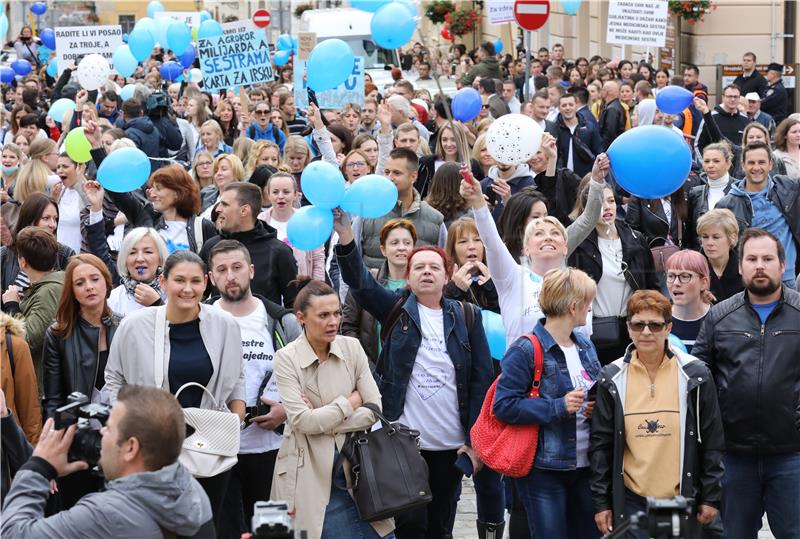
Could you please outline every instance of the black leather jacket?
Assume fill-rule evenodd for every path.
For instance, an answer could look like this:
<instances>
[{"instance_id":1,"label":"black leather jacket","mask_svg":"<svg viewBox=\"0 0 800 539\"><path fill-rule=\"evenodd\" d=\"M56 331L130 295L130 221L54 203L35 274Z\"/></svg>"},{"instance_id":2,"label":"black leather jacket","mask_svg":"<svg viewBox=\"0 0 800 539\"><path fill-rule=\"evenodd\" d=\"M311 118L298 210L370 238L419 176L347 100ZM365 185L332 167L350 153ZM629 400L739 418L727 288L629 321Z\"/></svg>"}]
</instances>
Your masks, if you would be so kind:
<instances>
[{"instance_id":1,"label":"black leather jacket","mask_svg":"<svg viewBox=\"0 0 800 539\"><path fill-rule=\"evenodd\" d=\"M723 424L720 414L715 384L705 364L685 353L674 355L668 350L668 355L678 362L685 390L679 397L685 407L685 422L681 427L684 446L679 495L696 499L696 507L701 504L719 508L721 499L721 481L723 476L722 457L724 446ZM624 518L625 492L623 462L626 444L625 435L624 401L629 387L627 383L627 370L634 348L632 344L624 357L604 367L599 377L596 402L593 414L589 450L590 466L592 471L591 488L595 512L612 510L615 528Z\"/></svg>"},{"instance_id":2,"label":"black leather jacket","mask_svg":"<svg viewBox=\"0 0 800 539\"><path fill-rule=\"evenodd\" d=\"M781 299L764 324L748 299L747 292L741 292L711 308L703 324L693 349L693 355L707 363L716 382L725 430L727 451L752 454L782 454L800 451L800 364L797 359L797 352L800 348L800 294L784 286Z\"/></svg>"},{"instance_id":3,"label":"black leather jacket","mask_svg":"<svg viewBox=\"0 0 800 539\"><path fill-rule=\"evenodd\" d=\"M61 337L54 334L52 326L46 330L42 357L43 365L43 382L44 388L43 411L46 418L53 417L56 409L65 404L68 396L71 392L78 391L90 397L94 388L98 367L100 330L80 317L69 336ZM110 351L113 336L119 323L119 318L112 316L103 318L106 334L107 346Z\"/></svg>"},{"instance_id":4,"label":"black leather jacket","mask_svg":"<svg viewBox=\"0 0 800 539\"><path fill-rule=\"evenodd\" d=\"M706 182L690 189L688 193L689 217L689 224L687 230L690 240L688 245L692 248L699 249L701 245L696 229L697 222L701 216L709 211L708 202L709 186ZM724 193L727 195L732 185L740 180L730 176L728 183L724 189Z\"/></svg>"},{"instance_id":5,"label":"black leather jacket","mask_svg":"<svg viewBox=\"0 0 800 539\"><path fill-rule=\"evenodd\" d=\"M644 289L659 290L652 257L643 236L634 230L622 220L618 218L615 223L622 245L623 254L624 274L626 281L633 291ZM599 249L597 231L593 230L585 240L577 247L568 260L568 265L582 270L599 283L603 273L603 260Z\"/></svg>"}]
</instances>

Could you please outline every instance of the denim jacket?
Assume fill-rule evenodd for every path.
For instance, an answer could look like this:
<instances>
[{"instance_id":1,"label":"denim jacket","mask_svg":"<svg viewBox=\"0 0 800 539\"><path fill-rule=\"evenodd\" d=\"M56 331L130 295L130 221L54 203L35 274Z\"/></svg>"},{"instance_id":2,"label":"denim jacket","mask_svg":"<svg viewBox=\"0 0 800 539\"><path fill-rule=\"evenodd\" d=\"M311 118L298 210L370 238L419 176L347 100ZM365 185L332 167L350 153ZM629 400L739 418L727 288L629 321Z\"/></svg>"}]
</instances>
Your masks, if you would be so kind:
<instances>
[{"instance_id":1,"label":"denim jacket","mask_svg":"<svg viewBox=\"0 0 800 539\"><path fill-rule=\"evenodd\" d=\"M576 466L576 415L567 413L564 397L573 387L563 352L540 320L533 330L533 334L538 337L544 351L544 368L540 385L540 398L531 398L527 396L531 389L533 377L533 348L527 337L518 338L509 348L502 361L502 373L497 384L493 409L497 418L509 424L539 424L538 444L534 463L534 467L555 470L574 470ZM582 365L592 379L597 381L601 368L594 347L589 340L574 331L571 338L576 343Z\"/></svg>"},{"instance_id":2,"label":"denim jacket","mask_svg":"<svg viewBox=\"0 0 800 539\"><path fill-rule=\"evenodd\" d=\"M444 332L448 354L455 367L459 415L465 432L468 446L470 429L478 417L484 398L493 379L493 371L490 354L479 311L474 306L443 298L442 305L444 312ZM416 296L412 293L404 303L403 310L380 353L374 375L382 397L383 413L391 421L398 419L403 411L407 389L422 337L420 317ZM336 252L342 279L350 288L350 292L359 304L379 322L384 324L392 308L403 292L392 292L382 286L365 266L354 242L346 245L337 245ZM467 331L462 306L476 310L471 333Z\"/></svg>"}]
</instances>

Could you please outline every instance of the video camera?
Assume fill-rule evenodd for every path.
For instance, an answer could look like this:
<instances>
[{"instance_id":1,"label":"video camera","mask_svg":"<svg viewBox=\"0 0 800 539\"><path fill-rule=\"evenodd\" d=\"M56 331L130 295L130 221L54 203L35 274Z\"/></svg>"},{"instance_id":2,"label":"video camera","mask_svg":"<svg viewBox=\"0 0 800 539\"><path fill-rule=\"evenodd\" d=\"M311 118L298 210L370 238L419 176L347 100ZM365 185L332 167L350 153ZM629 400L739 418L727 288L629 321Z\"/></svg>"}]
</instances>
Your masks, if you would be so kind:
<instances>
[{"instance_id":1,"label":"video camera","mask_svg":"<svg viewBox=\"0 0 800 539\"><path fill-rule=\"evenodd\" d=\"M283 501L257 501L254 505L254 512L252 520L252 532L251 539L294 539L294 529L293 520L288 510L288 504ZM300 534L301 539L306 539L307 533L303 530Z\"/></svg>"},{"instance_id":2,"label":"video camera","mask_svg":"<svg viewBox=\"0 0 800 539\"><path fill-rule=\"evenodd\" d=\"M163 90L157 90L149 95L146 101L145 108L148 116L157 118L166 115L170 110L170 105L171 99Z\"/></svg>"},{"instance_id":3,"label":"video camera","mask_svg":"<svg viewBox=\"0 0 800 539\"><path fill-rule=\"evenodd\" d=\"M694 513L694 500L679 495L671 499L659 499L651 497L647 498L646 512L640 511L615 528L613 532L605 536L605 539L612 539L623 538L629 530L642 530L647 532L649 537L653 539L678 539L691 537L691 525Z\"/></svg>"},{"instance_id":4,"label":"video camera","mask_svg":"<svg viewBox=\"0 0 800 539\"><path fill-rule=\"evenodd\" d=\"M105 425L110 415L111 407L103 404L91 403L87 396L79 392L72 392L67 399L68 403L55 411L54 423L57 430L64 429L74 424L79 425L68 452L68 461L86 461L92 469L97 466L100 458L101 440L100 428ZM99 426L91 420L97 420Z\"/></svg>"}]
</instances>

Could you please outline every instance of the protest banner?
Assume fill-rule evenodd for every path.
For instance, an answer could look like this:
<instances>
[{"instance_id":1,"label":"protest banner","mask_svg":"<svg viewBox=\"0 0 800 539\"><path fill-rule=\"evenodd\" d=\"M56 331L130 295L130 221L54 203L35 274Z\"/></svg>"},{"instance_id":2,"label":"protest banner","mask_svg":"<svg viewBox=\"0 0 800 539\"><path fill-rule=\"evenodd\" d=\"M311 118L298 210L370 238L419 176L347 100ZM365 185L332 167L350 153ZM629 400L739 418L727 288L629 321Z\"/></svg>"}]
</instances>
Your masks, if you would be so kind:
<instances>
[{"instance_id":1,"label":"protest banner","mask_svg":"<svg viewBox=\"0 0 800 539\"><path fill-rule=\"evenodd\" d=\"M307 60L311 52L316 45L316 33L312 32L298 32L297 59L305 61Z\"/></svg>"},{"instance_id":2,"label":"protest banner","mask_svg":"<svg viewBox=\"0 0 800 539\"><path fill-rule=\"evenodd\" d=\"M200 23L200 14L197 12L169 11L155 12L155 19L166 18L170 18L186 24L191 27L199 27Z\"/></svg>"},{"instance_id":3,"label":"protest banner","mask_svg":"<svg viewBox=\"0 0 800 539\"><path fill-rule=\"evenodd\" d=\"M321 109L341 109L345 103L355 103L363 107L365 94L364 90L365 84L364 57L356 56L353 71L345 81L336 88L315 93ZM296 108L303 109L308 109L308 97L305 73L306 62L302 60L294 60L294 96Z\"/></svg>"},{"instance_id":4,"label":"protest banner","mask_svg":"<svg viewBox=\"0 0 800 539\"><path fill-rule=\"evenodd\" d=\"M488 12L489 23L493 25L502 24L516 21L514 14L514 1L501 0L497 0L492 2L488 2L487 8Z\"/></svg>"},{"instance_id":5,"label":"protest banner","mask_svg":"<svg viewBox=\"0 0 800 539\"><path fill-rule=\"evenodd\" d=\"M260 29L256 27L252 20L238 20L220 24L224 35L239 33L249 31L264 32L264 29Z\"/></svg>"},{"instance_id":6,"label":"protest banner","mask_svg":"<svg viewBox=\"0 0 800 539\"><path fill-rule=\"evenodd\" d=\"M101 26L59 27L54 28L56 44L56 55L58 72L62 73L72 62L78 63L77 58L92 54L99 54L106 58L113 70L113 63L112 56L115 50L123 44L122 37L122 30L120 25Z\"/></svg>"},{"instance_id":7,"label":"protest banner","mask_svg":"<svg viewBox=\"0 0 800 539\"><path fill-rule=\"evenodd\" d=\"M208 91L214 91L265 82L273 80L273 72L266 35L263 30L256 29L198 40L198 53L203 79L204 89Z\"/></svg>"},{"instance_id":8,"label":"protest banner","mask_svg":"<svg viewBox=\"0 0 800 539\"><path fill-rule=\"evenodd\" d=\"M607 34L607 42L619 44L636 45L651 47L665 47L667 24L667 0L611 0L609 4Z\"/></svg>"}]
</instances>

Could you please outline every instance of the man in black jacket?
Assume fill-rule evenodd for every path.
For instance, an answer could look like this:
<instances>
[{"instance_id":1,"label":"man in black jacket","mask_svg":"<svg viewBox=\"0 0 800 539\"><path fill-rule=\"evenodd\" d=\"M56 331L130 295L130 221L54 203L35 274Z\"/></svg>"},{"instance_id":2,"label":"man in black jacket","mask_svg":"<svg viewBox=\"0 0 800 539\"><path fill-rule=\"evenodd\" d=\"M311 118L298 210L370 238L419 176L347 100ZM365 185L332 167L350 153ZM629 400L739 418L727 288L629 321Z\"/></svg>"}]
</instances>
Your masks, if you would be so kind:
<instances>
[{"instance_id":1,"label":"man in black jacket","mask_svg":"<svg viewBox=\"0 0 800 539\"><path fill-rule=\"evenodd\" d=\"M783 65L776 63L770 63L767 72L766 77L768 84L764 98L761 103L761 110L771 115L777 124L787 117L789 113L788 93L782 82Z\"/></svg>"},{"instance_id":2,"label":"man in black jacket","mask_svg":"<svg viewBox=\"0 0 800 539\"><path fill-rule=\"evenodd\" d=\"M736 77L733 83L739 87L743 95L753 92L758 93L759 97L764 97L766 93L768 83L766 79L759 73L756 67L756 55L752 52L747 52L743 54L742 65L742 74Z\"/></svg>"},{"instance_id":3,"label":"man in black jacket","mask_svg":"<svg viewBox=\"0 0 800 539\"><path fill-rule=\"evenodd\" d=\"M123 111L123 122L122 129L126 132L126 137L130 139L135 143L137 148L141 150L150 158L156 158L160 157L160 142L161 134L150 119L146 116L143 116L143 107L139 100L132 98L123 102L122 113ZM157 162L151 159L151 172L155 171L158 167Z\"/></svg>"},{"instance_id":4,"label":"man in black jacket","mask_svg":"<svg viewBox=\"0 0 800 539\"><path fill-rule=\"evenodd\" d=\"M602 96L604 104L599 120L598 125L603 144L603 151L607 150L616 138L622 134L625 130L627 121L627 114L619 100L620 85L618 81L614 80L610 80L603 85L602 92Z\"/></svg>"},{"instance_id":5,"label":"man in black jacket","mask_svg":"<svg viewBox=\"0 0 800 539\"><path fill-rule=\"evenodd\" d=\"M730 539L755 539L762 525L763 512L767 511L771 529L776 537L800 537L800 513L797 509L797 501L800 497L800 419L797 397L800 392L800 371L797 367L797 351L800 347L800 294L781 284L786 262L783 246L773 234L761 229L752 228L745 231L740 241L740 271L745 290L711 308L704 322L693 349L693 355L708 364L717 386L726 444L724 460L725 474L723 481L722 515L726 537Z\"/></svg>"},{"instance_id":6,"label":"man in black jacket","mask_svg":"<svg viewBox=\"0 0 800 539\"><path fill-rule=\"evenodd\" d=\"M256 185L242 182L234 182L225 186L221 194L218 209L219 215L217 221L221 234L205 242L199 254L208 263L211 250L221 239L236 239L248 249L255 271L251 284L253 293L263 296L276 303L291 309L297 289L289 284L297 278L297 265L291 248L277 238L277 231L256 218L261 206L261 191Z\"/></svg>"},{"instance_id":7,"label":"man in black jacket","mask_svg":"<svg viewBox=\"0 0 800 539\"><path fill-rule=\"evenodd\" d=\"M574 94L564 94L559 99L559 114L555 121L558 127L557 145L559 158L557 166L568 168L581 177L590 172L597 154L602 153L602 142L597 128L577 116L578 103Z\"/></svg>"}]
</instances>

